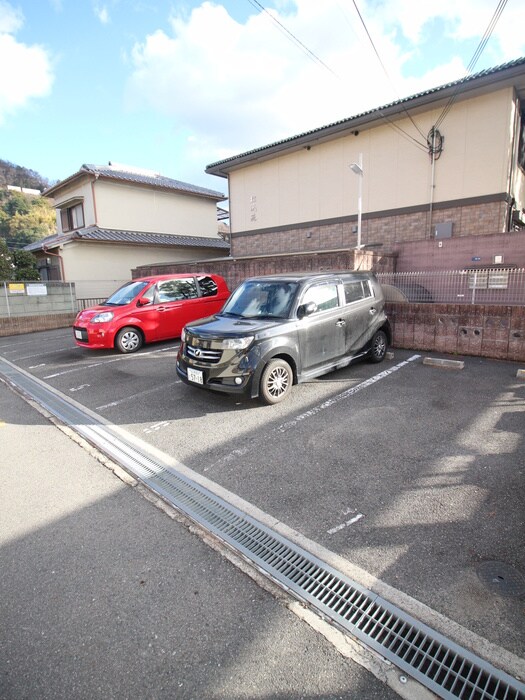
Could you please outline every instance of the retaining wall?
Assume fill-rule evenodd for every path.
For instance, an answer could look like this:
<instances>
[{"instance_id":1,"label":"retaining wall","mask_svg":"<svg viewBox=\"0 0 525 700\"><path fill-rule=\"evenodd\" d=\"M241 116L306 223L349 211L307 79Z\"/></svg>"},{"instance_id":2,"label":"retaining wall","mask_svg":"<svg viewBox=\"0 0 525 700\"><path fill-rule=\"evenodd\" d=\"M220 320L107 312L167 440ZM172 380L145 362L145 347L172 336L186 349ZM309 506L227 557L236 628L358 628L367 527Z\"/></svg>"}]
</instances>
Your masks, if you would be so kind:
<instances>
[{"instance_id":1,"label":"retaining wall","mask_svg":"<svg viewBox=\"0 0 525 700\"><path fill-rule=\"evenodd\" d=\"M38 331L49 330L61 328L72 327L76 313L58 313L52 314L10 317L0 317L0 337L16 335Z\"/></svg>"},{"instance_id":2,"label":"retaining wall","mask_svg":"<svg viewBox=\"0 0 525 700\"><path fill-rule=\"evenodd\" d=\"M413 304L388 302L386 308L393 330L394 347L424 351L432 351L449 355L476 356L521 362L525 361L525 306L464 305L448 304Z\"/></svg>"},{"instance_id":3,"label":"retaining wall","mask_svg":"<svg viewBox=\"0 0 525 700\"><path fill-rule=\"evenodd\" d=\"M448 355L476 356L521 362L525 362L525 306L498 306L439 304L416 304L387 302L386 308L393 330L395 348L442 353ZM0 319L0 337L53 329L71 327L76 314L64 313Z\"/></svg>"}]
</instances>

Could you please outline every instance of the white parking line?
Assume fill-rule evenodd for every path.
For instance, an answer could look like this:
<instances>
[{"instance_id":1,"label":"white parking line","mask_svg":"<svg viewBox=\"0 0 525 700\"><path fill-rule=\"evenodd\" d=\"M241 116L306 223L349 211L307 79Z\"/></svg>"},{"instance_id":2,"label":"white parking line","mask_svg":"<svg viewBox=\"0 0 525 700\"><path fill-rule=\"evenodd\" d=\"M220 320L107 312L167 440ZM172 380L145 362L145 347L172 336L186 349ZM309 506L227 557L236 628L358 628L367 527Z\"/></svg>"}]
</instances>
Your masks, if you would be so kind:
<instances>
[{"instance_id":1,"label":"white parking line","mask_svg":"<svg viewBox=\"0 0 525 700\"><path fill-rule=\"evenodd\" d=\"M2 345L0 345L0 349L5 348L16 348L22 345L30 344L34 345L36 340L32 339L30 340L14 342ZM58 335L53 337L52 339L59 338L71 337L71 335L67 334L69 335Z\"/></svg>"},{"instance_id":2,"label":"white parking line","mask_svg":"<svg viewBox=\"0 0 525 700\"><path fill-rule=\"evenodd\" d=\"M43 379L50 379L65 375L70 373L92 368L107 364L126 360L130 360L142 358L153 354L157 354L169 351L169 350L178 349L179 345L176 345L165 348L140 353L140 354L125 355L107 360L103 360L99 362L88 365L81 365L59 372L44 376Z\"/></svg>"},{"instance_id":3,"label":"white parking line","mask_svg":"<svg viewBox=\"0 0 525 700\"><path fill-rule=\"evenodd\" d=\"M391 368L390 368L339 394L314 407L306 412L297 416L293 419L283 424L276 429L279 432L285 432L295 427L304 420L314 416L320 412L372 385L383 379L421 357L420 355L415 355Z\"/></svg>"},{"instance_id":4,"label":"white parking line","mask_svg":"<svg viewBox=\"0 0 525 700\"><path fill-rule=\"evenodd\" d=\"M358 521L364 517L364 515L352 509L349 509L342 514L347 515L351 513L356 513L353 517L346 521L332 528L327 531L328 534L334 534Z\"/></svg>"},{"instance_id":5,"label":"white parking line","mask_svg":"<svg viewBox=\"0 0 525 700\"><path fill-rule=\"evenodd\" d=\"M261 441L264 443L276 432L283 433L295 427L300 423L305 420L316 415L321 411L351 396L383 379L421 357L420 355L414 355L406 360L376 375L322 403L314 407L306 412L260 436ZM247 454L253 449L253 445L237 449L225 455L215 462L206 467L203 471L208 471Z\"/></svg>"},{"instance_id":6,"label":"white parking line","mask_svg":"<svg viewBox=\"0 0 525 700\"><path fill-rule=\"evenodd\" d=\"M163 384L144 391L123 398L100 406L96 406L94 410L98 411L117 406L123 403L130 401L135 400L140 397L156 392L160 390L164 390L181 382L179 380L167 384Z\"/></svg>"}]
</instances>

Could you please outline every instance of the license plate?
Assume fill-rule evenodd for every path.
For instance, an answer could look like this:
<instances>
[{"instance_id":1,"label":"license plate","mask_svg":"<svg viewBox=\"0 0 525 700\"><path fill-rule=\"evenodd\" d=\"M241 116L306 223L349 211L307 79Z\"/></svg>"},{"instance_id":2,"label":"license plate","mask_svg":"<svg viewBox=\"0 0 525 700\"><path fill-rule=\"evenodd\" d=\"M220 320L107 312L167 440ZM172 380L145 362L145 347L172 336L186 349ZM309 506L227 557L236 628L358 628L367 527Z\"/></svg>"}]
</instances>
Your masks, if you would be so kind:
<instances>
[{"instance_id":1,"label":"license plate","mask_svg":"<svg viewBox=\"0 0 525 700\"><path fill-rule=\"evenodd\" d=\"M82 331L80 330L75 330L75 337L78 339L82 340Z\"/></svg>"},{"instance_id":2,"label":"license plate","mask_svg":"<svg viewBox=\"0 0 525 700\"><path fill-rule=\"evenodd\" d=\"M187 372L188 374L188 380L195 383L203 385L203 372L199 370L191 369L193 368L188 368Z\"/></svg>"}]
</instances>

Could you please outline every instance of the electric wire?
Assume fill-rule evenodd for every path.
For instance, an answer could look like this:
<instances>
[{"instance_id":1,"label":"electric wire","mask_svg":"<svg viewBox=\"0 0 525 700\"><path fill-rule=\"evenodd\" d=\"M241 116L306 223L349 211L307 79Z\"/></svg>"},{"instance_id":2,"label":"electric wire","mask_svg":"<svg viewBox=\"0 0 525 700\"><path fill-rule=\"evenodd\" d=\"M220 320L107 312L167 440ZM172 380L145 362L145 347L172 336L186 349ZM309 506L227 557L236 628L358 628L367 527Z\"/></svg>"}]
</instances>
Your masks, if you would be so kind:
<instances>
[{"instance_id":1,"label":"electric wire","mask_svg":"<svg viewBox=\"0 0 525 700\"><path fill-rule=\"evenodd\" d=\"M393 83L376 47L374 42L363 18L355 0L353 0L353 4L358 16L361 23L363 27L374 52L389 82L393 85ZM422 131L415 122L407 109L403 105L403 110L415 128L424 139L426 138Z\"/></svg>"},{"instance_id":2,"label":"electric wire","mask_svg":"<svg viewBox=\"0 0 525 700\"><path fill-rule=\"evenodd\" d=\"M284 33L298 46L302 49L310 59L319 64L337 78L339 77L330 67L301 41L289 30L271 13L257 0L247 0L250 4L261 12L263 12L270 17L271 20L275 23L282 33Z\"/></svg>"},{"instance_id":3,"label":"electric wire","mask_svg":"<svg viewBox=\"0 0 525 700\"><path fill-rule=\"evenodd\" d=\"M263 12L268 15L271 19L283 33L306 53L310 58L330 72L335 78L342 79L321 59L302 42L289 30L271 13L257 0L247 0L251 5L261 13ZM385 121L404 138L410 141L422 150L427 151L426 145L420 142L394 122L387 117L381 110L378 110ZM381 58L378 56L382 66ZM408 112L403 108L409 117ZM418 130L425 139L423 134Z\"/></svg>"},{"instance_id":4,"label":"electric wire","mask_svg":"<svg viewBox=\"0 0 525 700\"><path fill-rule=\"evenodd\" d=\"M496 25L499 20L508 0L500 0L485 31L475 51L471 60L468 65L463 79L469 76L475 66L487 44L494 30ZM461 80L451 97L449 99L435 124L434 128L438 128L442 123L448 114L458 96L461 86Z\"/></svg>"}]
</instances>

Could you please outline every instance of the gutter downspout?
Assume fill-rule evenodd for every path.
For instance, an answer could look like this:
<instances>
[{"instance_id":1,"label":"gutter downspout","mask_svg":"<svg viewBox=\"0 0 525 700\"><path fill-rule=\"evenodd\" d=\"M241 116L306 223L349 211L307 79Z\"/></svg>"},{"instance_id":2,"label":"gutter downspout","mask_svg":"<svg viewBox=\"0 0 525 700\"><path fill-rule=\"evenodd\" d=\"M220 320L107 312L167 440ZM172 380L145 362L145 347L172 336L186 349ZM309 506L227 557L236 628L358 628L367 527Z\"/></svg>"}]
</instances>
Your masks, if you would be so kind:
<instances>
[{"instance_id":1,"label":"gutter downspout","mask_svg":"<svg viewBox=\"0 0 525 700\"><path fill-rule=\"evenodd\" d=\"M95 173L95 175L94 180L91 180L91 187L92 195L93 209L95 220L94 222L95 226L98 226L98 219L96 203L95 191L94 186L99 177L99 173Z\"/></svg>"}]
</instances>

